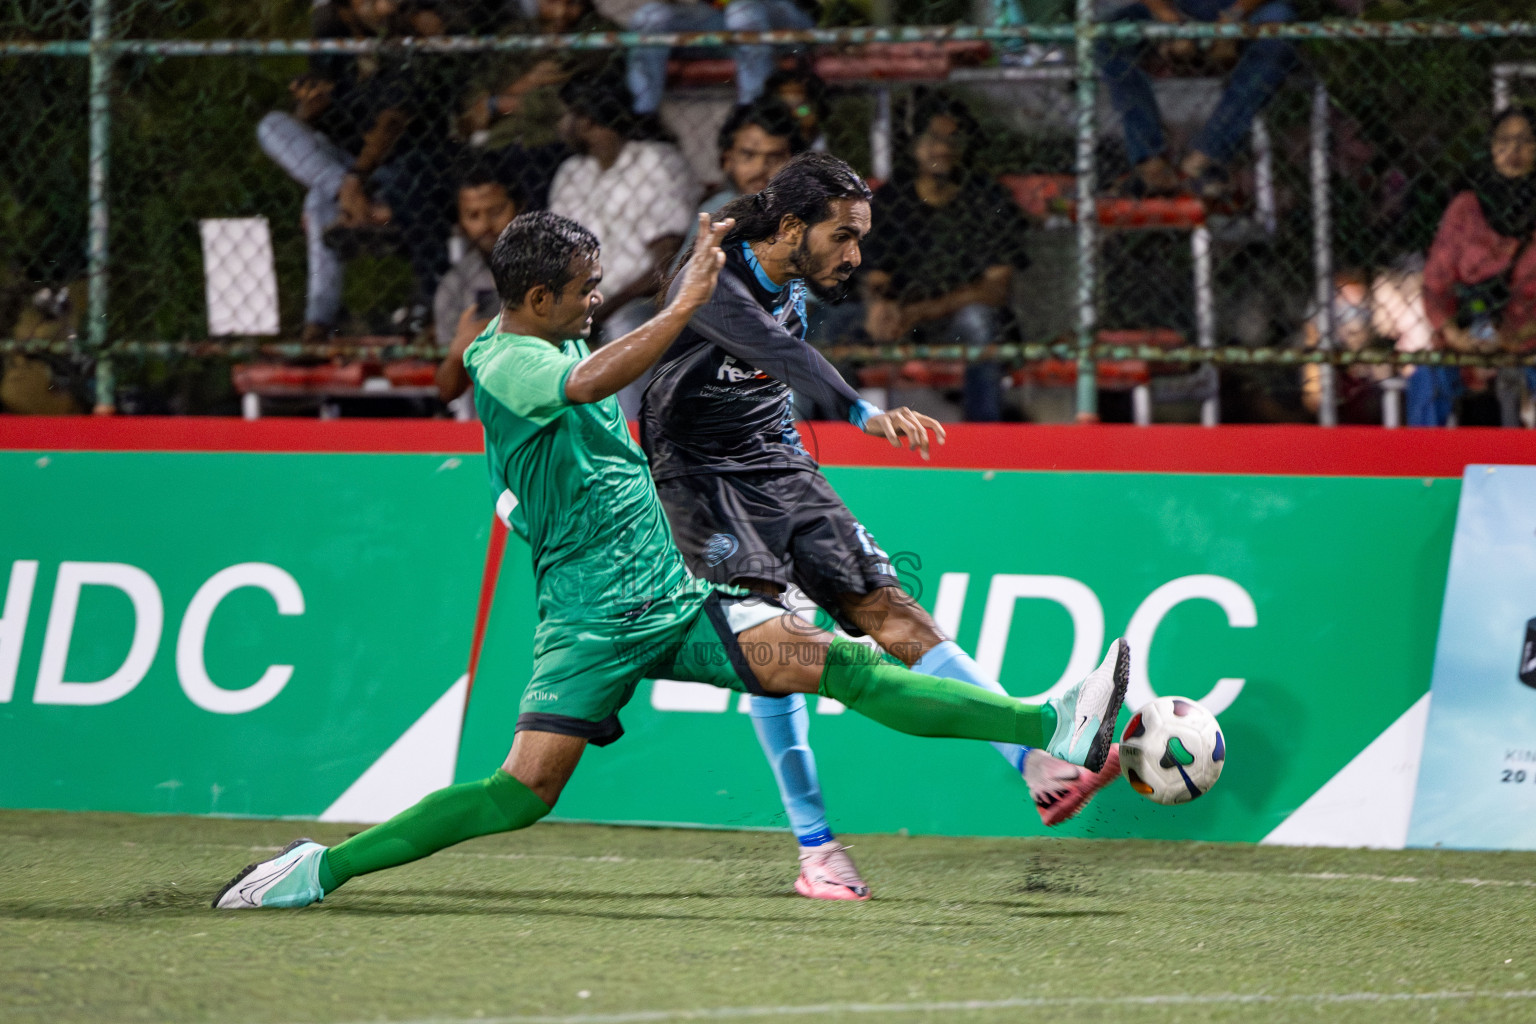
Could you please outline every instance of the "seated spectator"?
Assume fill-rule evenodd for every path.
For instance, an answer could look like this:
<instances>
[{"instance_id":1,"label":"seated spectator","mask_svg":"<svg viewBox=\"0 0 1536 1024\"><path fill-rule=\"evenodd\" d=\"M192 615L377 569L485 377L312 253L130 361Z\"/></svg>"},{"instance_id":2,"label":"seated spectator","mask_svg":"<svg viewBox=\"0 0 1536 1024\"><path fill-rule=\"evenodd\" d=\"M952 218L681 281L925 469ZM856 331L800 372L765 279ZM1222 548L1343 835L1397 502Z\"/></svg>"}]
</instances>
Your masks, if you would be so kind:
<instances>
[{"instance_id":1,"label":"seated spectator","mask_svg":"<svg viewBox=\"0 0 1536 1024\"><path fill-rule=\"evenodd\" d=\"M1470 175L1472 187L1455 196L1445 211L1424 270L1425 307L1437 347L1466 352L1529 351L1536 346L1536 162L1536 116L1524 107L1511 107L1494 119L1488 160L1479 162ZM1419 366L1408 382L1408 421L1410 425L1444 425L1468 384L1486 386L1492 371L1467 371L1452 367ZM1524 387L1536 387L1536 374L1529 369L1499 373L1500 419L1507 425L1517 425L1520 396Z\"/></svg>"},{"instance_id":2,"label":"seated spectator","mask_svg":"<svg viewBox=\"0 0 1536 1024\"><path fill-rule=\"evenodd\" d=\"M560 165L551 188L549 210L583 224L597 236L602 247L603 301L593 319L603 341L612 340L640 326L655 313L653 300L665 271L677 253L695 215L700 190L685 158L675 144L631 137L636 129L629 91L618 77L572 79L560 92L567 111L561 121L561 133L575 154ZM620 392L620 403L629 418L636 416L646 377Z\"/></svg>"},{"instance_id":3,"label":"seated spectator","mask_svg":"<svg viewBox=\"0 0 1536 1024\"><path fill-rule=\"evenodd\" d=\"M314 57L310 72L291 83L295 113L271 112L257 126L258 141L265 153L306 189L304 208L308 269L304 340L321 340L332 330L340 314L344 257L364 246L405 244L418 289L407 319L424 326L436 281L447 263L442 241L449 227L440 171L446 160L447 106L458 90L449 79L451 64L441 59L387 57L365 60L346 54ZM432 10L380 0L351 0L315 7L314 32L317 37L361 39L440 34L443 22Z\"/></svg>"},{"instance_id":4,"label":"seated spectator","mask_svg":"<svg viewBox=\"0 0 1536 1024\"><path fill-rule=\"evenodd\" d=\"M1127 156L1134 169L1125 189L1132 196L1172 194L1186 183L1199 197L1216 200L1226 193L1229 181L1228 165L1247 136L1253 119L1276 93L1296 61L1293 45L1283 40L1265 39L1244 43L1217 106L1176 168L1167 149L1161 118L1148 74L1139 64L1153 46L1147 40L1126 41L1106 39L1097 44L1097 55L1114 107L1122 118ZM1108 21L1159 21L1172 24L1188 21L1263 24L1295 20L1295 11L1287 0L1142 0L1114 11ZM1199 50L1194 40L1179 39L1166 41L1159 48L1165 60L1185 62Z\"/></svg>"},{"instance_id":5,"label":"seated spectator","mask_svg":"<svg viewBox=\"0 0 1536 1024\"><path fill-rule=\"evenodd\" d=\"M560 139L558 125L563 112L558 89L573 77L600 75L615 56L607 50L530 50L494 55L492 68L472 89L459 121L459 132L483 152L503 181L516 181L528 198L530 210L547 207L549 185L557 168L572 153ZM591 0L537 0L537 17L515 19L495 28L500 35L594 33L618 30L619 26L595 12Z\"/></svg>"},{"instance_id":6,"label":"seated spectator","mask_svg":"<svg viewBox=\"0 0 1536 1024\"><path fill-rule=\"evenodd\" d=\"M653 0L634 11L629 26L632 31L643 33L802 30L814 27L816 19L790 0L730 0L721 7L705 2ZM664 47L641 47L629 52L627 81L634 98L635 113L654 114L659 109L665 85L668 49ZM738 105L749 104L761 95L774 68L774 47L766 45L742 45L734 48Z\"/></svg>"},{"instance_id":7,"label":"seated spectator","mask_svg":"<svg viewBox=\"0 0 1536 1024\"><path fill-rule=\"evenodd\" d=\"M794 116L784 104L776 99L765 98L747 106L737 107L727 119L717 137L724 182L721 188L701 202L699 212L715 213L738 196L760 192L775 173L806 148ZM692 222L679 252L688 252L697 231L697 222Z\"/></svg>"},{"instance_id":8,"label":"seated spectator","mask_svg":"<svg viewBox=\"0 0 1536 1024\"><path fill-rule=\"evenodd\" d=\"M1359 272L1345 272L1337 276L1332 309L1335 348L1356 353L1372 347L1388 347L1380 343L1376 329L1378 318L1372 305L1377 290L1370 287L1367 277ZM1356 363L1338 367L1335 376L1335 405L1338 423L1379 426L1382 422L1381 382L1395 375L1395 369L1389 365ZM1322 365L1306 363L1301 369L1302 403L1311 414L1317 415L1322 407ZM1329 326L1320 308L1308 320L1303 330L1303 346L1310 349L1320 346Z\"/></svg>"},{"instance_id":9,"label":"seated spectator","mask_svg":"<svg viewBox=\"0 0 1536 1024\"><path fill-rule=\"evenodd\" d=\"M440 397L446 403L460 396L470 385L463 363L464 351L500 311L495 282L487 260L499 236L523 208L520 193L502 183L484 167L476 167L461 179L458 194L458 230L467 244L464 254L440 280L434 298L434 320L437 343L450 349L435 374Z\"/></svg>"},{"instance_id":10,"label":"seated spectator","mask_svg":"<svg viewBox=\"0 0 1536 1024\"><path fill-rule=\"evenodd\" d=\"M896 177L877 191L872 204L873 227L863 246L864 329L872 341L889 344L908 338L928 344L989 345L999 341L1004 330L1014 269L1028 266L1023 243L1027 224L1012 197L1000 185L967 171L964 160L966 148L976 137L978 126L961 104L939 96L921 102L915 115L911 159L898 165ZM964 413L966 420L992 422L1001 418L1001 366L993 360L967 364L964 379Z\"/></svg>"},{"instance_id":11,"label":"seated spectator","mask_svg":"<svg viewBox=\"0 0 1536 1024\"><path fill-rule=\"evenodd\" d=\"M787 106L798 120L801 135L808 150L818 152L828 152L828 144L822 128L829 113L826 83L805 64L797 62L797 67L778 71L768 78L764 91L766 95L777 98Z\"/></svg>"}]
</instances>

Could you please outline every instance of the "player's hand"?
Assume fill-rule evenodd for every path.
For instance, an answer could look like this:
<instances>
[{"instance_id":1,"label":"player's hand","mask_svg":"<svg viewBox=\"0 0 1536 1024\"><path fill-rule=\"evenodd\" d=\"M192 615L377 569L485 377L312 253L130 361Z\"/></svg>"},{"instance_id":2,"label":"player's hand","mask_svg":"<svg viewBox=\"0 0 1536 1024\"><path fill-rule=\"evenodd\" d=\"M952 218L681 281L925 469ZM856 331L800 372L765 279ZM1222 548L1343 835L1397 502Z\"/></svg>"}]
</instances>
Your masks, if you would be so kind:
<instances>
[{"instance_id":1,"label":"player's hand","mask_svg":"<svg viewBox=\"0 0 1536 1024\"><path fill-rule=\"evenodd\" d=\"M894 447L903 447L904 440L926 460L930 458L930 446L929 431L933 432L938 444L945 444L946 435L942 425L933 418L916 412L905 406L869 418L864 424L863 431L873 436L886 437Z\"/></svg>"},{"instance_id":2,"label":"player's hand","mask_svg":"<svg viewBox=\"0 0 1536 1024\"><path fill-rule=\"evenodd\" d=\"M699 213L698 218L698 231L691 257L683 271L683 279L673 303L691 311L700 308L709 300L715 289L719 273L725 262L725 254L721 246L722 240L736 222L730 218L711 225L708 213Z\"/></svg>"}]
</instances>

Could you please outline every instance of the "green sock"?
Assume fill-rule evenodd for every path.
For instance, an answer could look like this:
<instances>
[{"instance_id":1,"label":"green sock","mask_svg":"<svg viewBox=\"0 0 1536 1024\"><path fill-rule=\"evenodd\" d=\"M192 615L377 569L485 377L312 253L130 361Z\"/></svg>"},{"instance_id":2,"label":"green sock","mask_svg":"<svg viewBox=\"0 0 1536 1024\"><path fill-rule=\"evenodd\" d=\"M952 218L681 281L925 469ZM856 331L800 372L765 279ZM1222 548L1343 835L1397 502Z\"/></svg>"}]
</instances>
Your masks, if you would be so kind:
<instances>
[{"instance_id":1,"label":"green sock","mask_svg":"<svg viewBox=\"0 0 1536 1024\"><path fill-rule=\"evenodd\" d=\"M327 894L355 876L407 863L474 837L528 827L552 810L525 785L502 769L488 779L456 785L436 791L384 823L375 826L327 850L320 860L318 881Z\"/></svg>"},{"instance_id":2,"label":"green sock","mask_svg":"<svg viewBox=\"0 0 1536 1024\"><path fill-rule=\"evenodd\" d=\"M1029 705L963 682L922 675L885 662L876 651L842 638L832 639L818 692L891 729L918 736L962 738L1043 747L1056 727L1056 711L1045 705Z\"/></svg>"}]
</instances>

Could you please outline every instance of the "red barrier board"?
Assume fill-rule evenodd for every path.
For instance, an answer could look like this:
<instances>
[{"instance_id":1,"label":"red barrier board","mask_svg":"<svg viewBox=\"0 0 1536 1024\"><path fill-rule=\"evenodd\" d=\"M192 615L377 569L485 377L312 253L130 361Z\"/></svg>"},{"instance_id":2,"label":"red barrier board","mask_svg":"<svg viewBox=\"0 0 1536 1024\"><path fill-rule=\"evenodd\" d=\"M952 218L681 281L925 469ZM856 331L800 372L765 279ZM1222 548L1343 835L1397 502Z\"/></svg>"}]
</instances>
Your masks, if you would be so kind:
<instances>
[{"instance_id":1,"label":"red barrier board","mask_svg":"<svg viewBox=\"0 0 1536 1024\"><path fill-rule=\"evenodd\" d=\"M1277 475L1461 477L1463 466L1476 463L1536 464L1536 432L1489 428L1387 430L1373 427L1320 428L1306 425L1226 426L1214 428L1187 426L956 424L947 426L948 443L935 448L930 462L838 423L800 423L806 445L820 461L832 465L1069 471L1273 474ZM251 422L233 418L173 417L6 417L0 417L0 450L92 450L479 453L482 449L480 425L443 420L267 418Z\"/></svg>"}]
</instances>

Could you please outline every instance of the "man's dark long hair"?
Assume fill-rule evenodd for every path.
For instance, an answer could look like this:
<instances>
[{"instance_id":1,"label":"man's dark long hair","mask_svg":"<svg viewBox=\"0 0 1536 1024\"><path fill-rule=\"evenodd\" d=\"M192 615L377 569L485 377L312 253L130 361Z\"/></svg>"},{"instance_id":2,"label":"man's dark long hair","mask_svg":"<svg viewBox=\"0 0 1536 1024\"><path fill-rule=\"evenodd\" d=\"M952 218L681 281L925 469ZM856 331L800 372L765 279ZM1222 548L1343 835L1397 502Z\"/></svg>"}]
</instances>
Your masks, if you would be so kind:
<instances>
[{"instance_id":1,"label":"man's dark long hair","mask_svg":"<svg viewBox=\"0 0 1536 1024\"><path fill-rule=\"evenodd\" d=\"M842 160L825 153L810 152L797 156L775 175L761 192L740 196L712 214L713 221L734 217L735 223L722 242L722 248L770 239L779 232L782 218L792 214L809 229L832 216L832 202L843 199L871 200L872 192L861 176ZM662 296L693 255L691 248L663 284Z\"/></svg>"}]
</instances>

